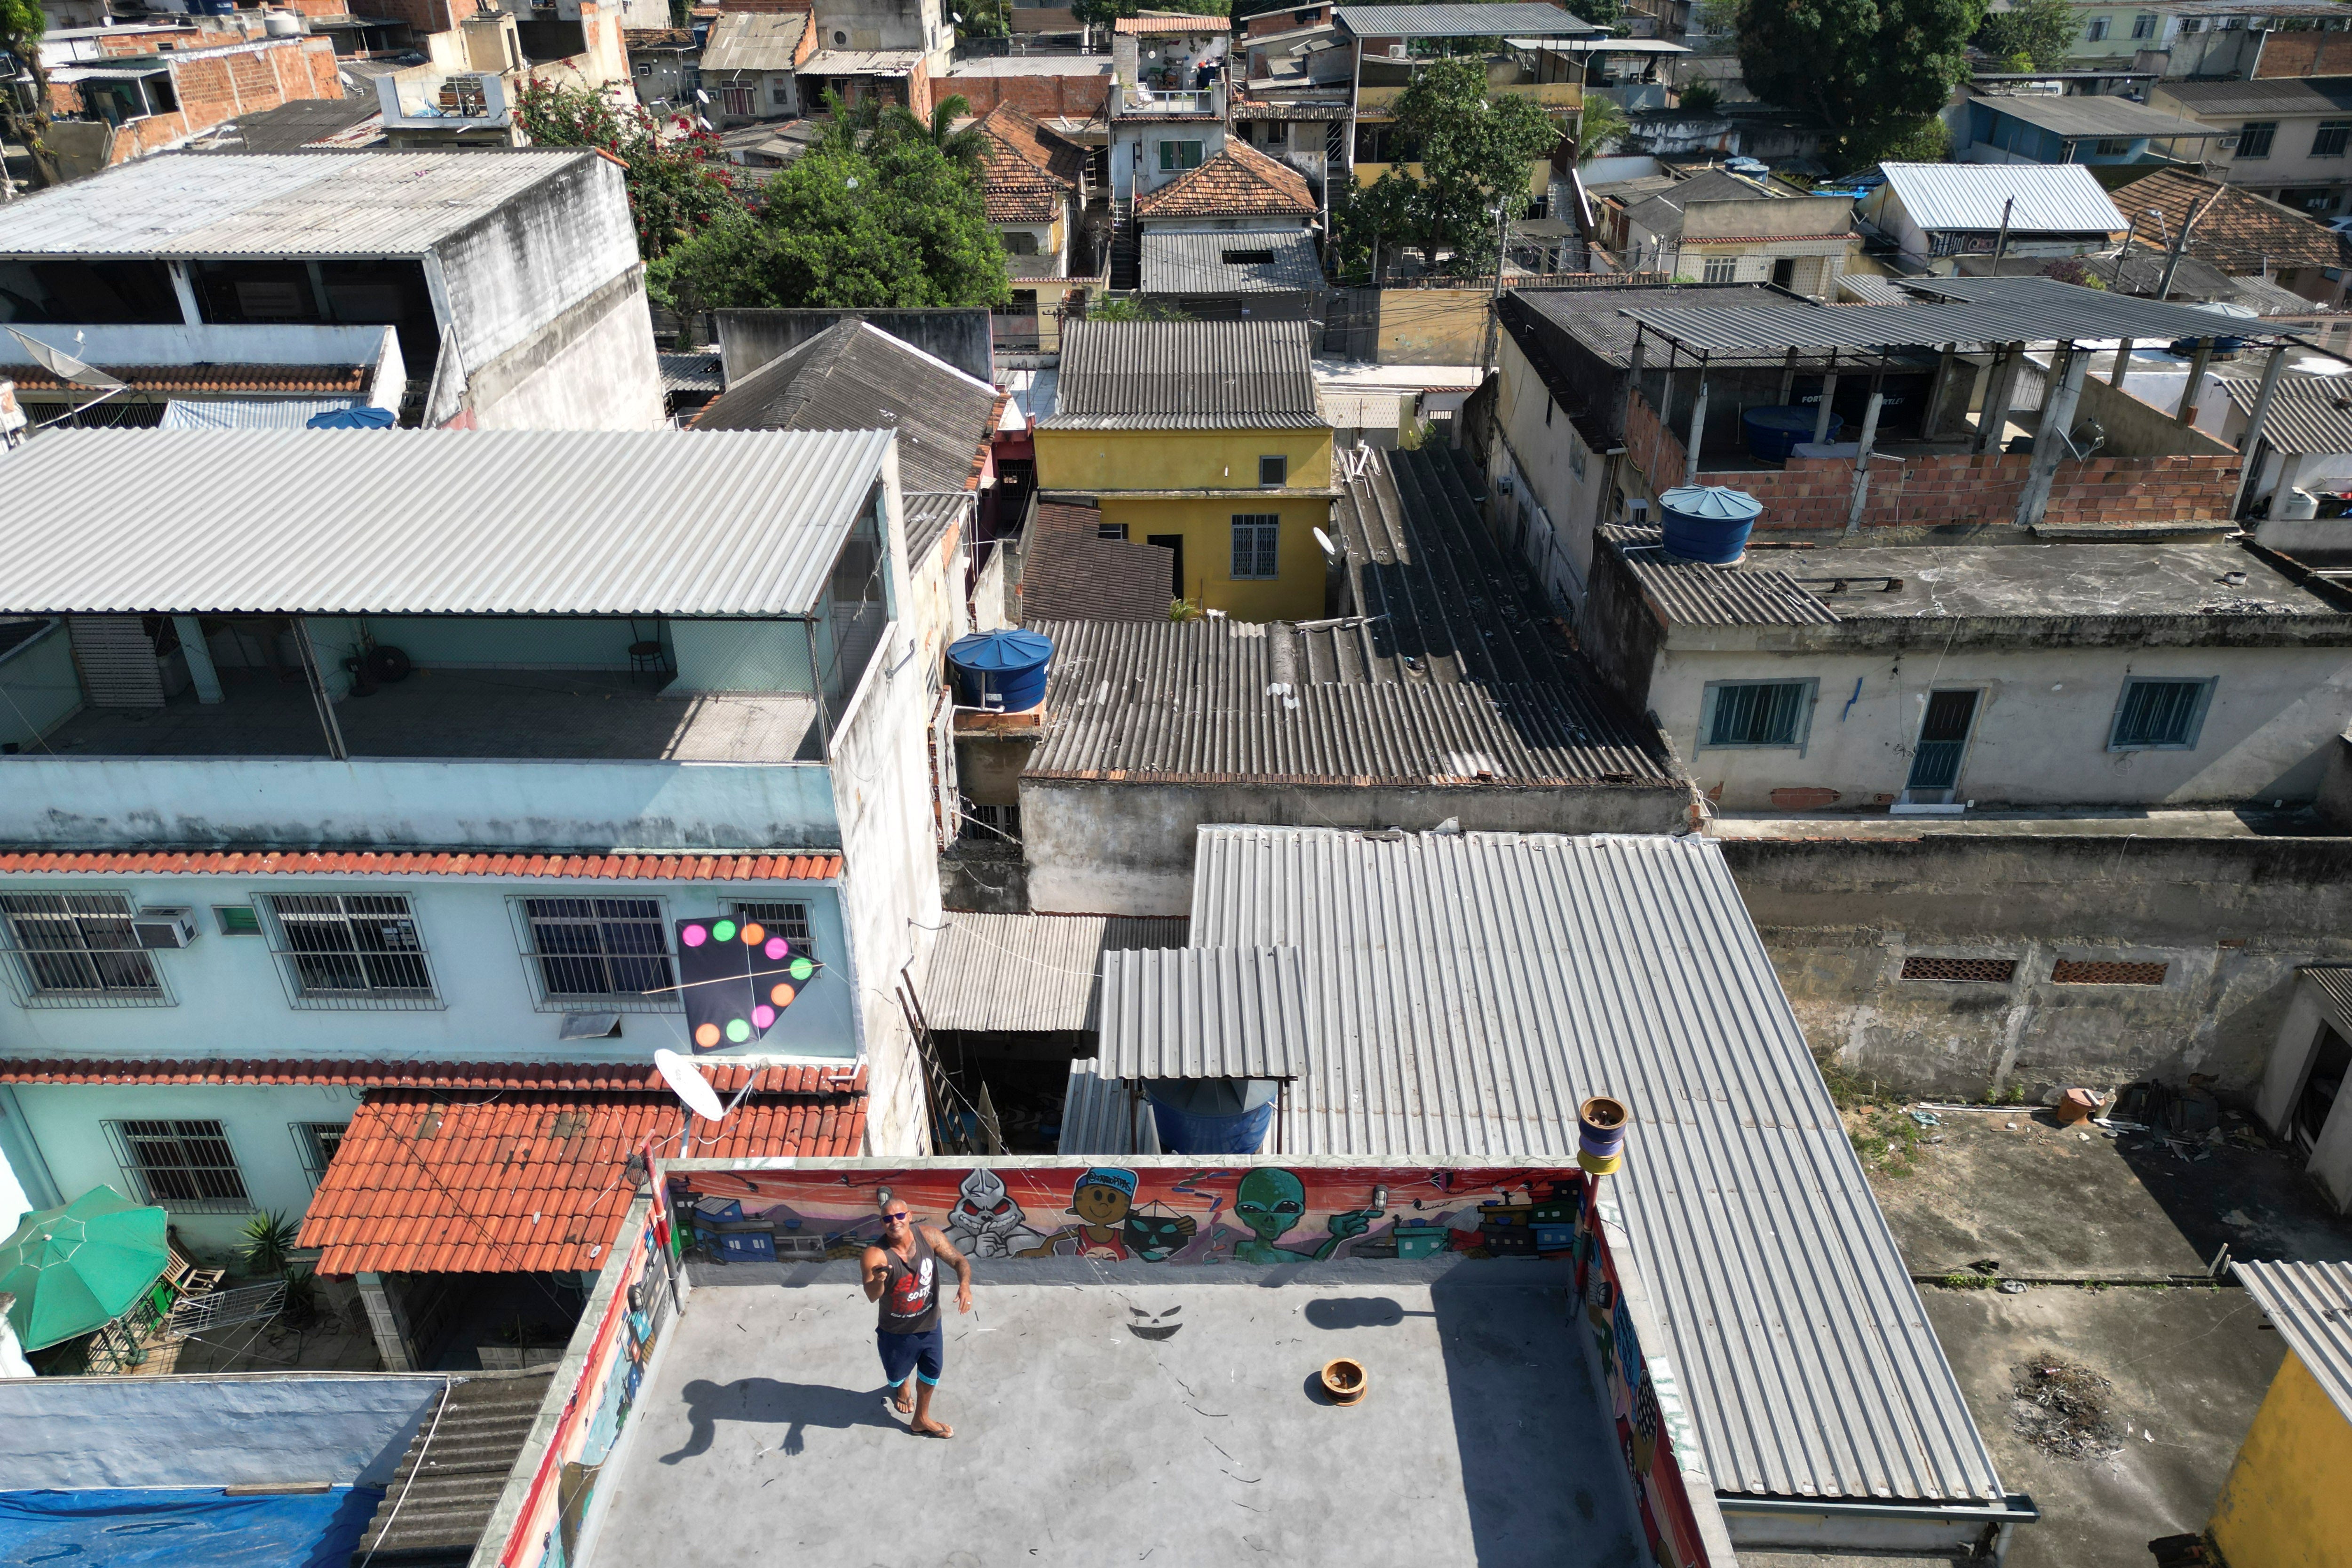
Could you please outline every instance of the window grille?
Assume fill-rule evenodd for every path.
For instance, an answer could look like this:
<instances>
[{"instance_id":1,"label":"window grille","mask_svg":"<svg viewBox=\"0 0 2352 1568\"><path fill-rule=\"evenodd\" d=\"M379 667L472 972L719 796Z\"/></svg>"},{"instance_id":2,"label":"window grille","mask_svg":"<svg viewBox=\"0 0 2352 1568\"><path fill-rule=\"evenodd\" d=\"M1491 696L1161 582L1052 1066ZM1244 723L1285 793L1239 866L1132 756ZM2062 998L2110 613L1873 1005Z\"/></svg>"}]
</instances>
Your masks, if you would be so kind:
<instances>
[{"instance_id":1,"label":"window grille","mask_svg":"<svg viewBox=\"0 0 2352 1568\"><path fill-rule=\"evenodd\" d=\"M1129 525L1122 523L1097 523L1097 540L1125 542L1129 540Z\"/></svg>"},{"instance_id":2,"label":"window grille","mask_svg":"<svg viewBox=\"0 0 2352 1568\"><path fill-rule=\"evenodd\" d=\"M1797 744L1810 681L1727 684L1716 689L1706 742L1710 746L1789 746Z\"/></svg>"},{"instance_id":3,"label":"window grille","mask_svg":"<svg viewBox=\"0 0 2352 1568\"><path fill-rule=\"evenodd\" d=\"M2278 125L2276 121L2243 123L2240 130L2236 158L2241 161L2264 159L2270 155Z\"/></svg>"},{"instance_id":4,"label":"window grille","mask_svg":"<svg viewBox=\"0 0 2352 1568\"><path fill-rule=\"evenodd\" d=\"M2135 679L2127 681L2115 721L2109 749L2194 749L2210 681Z\"/></svg>"},{"instance_id":5,"label":"window grille","mask_svg":"<svg viewBox=\"0 0 2352 1568\"><path fill-rule=\"evenodd\" d=\"M268 900L276 924L277 949L294 1005L309 1008L392 1009L436 1008L443 1005L435 992L425 952L406 895L272 894Z\"/></svg>"},{"instance_id":6,"label":"window grille","mask_svg":"<svg viewBox=\"0 0 2352 1568\"><path fill-rule=\"evenodd\" d=\"M538 984L540 1010L558 1010L593 1000L601 1006L639 1011L676 1011L679 1006L662 902L653 899L528 898L520 900L526 958Z\"/></svg>"},{"instance_id":7,"label":"window grille","mask_svg":"<svg viewBox=\"0 0 2352 1568\"><path fill-rule=\"evenodd\" d=\"M2013 979L2017 962L2012 959L1968 959L1912 956L1905 958L1900 977L1907 981L1972 982L2008 984Z\"/></svg>"},{"instance_id":8,"label":"window grille","mask_svg":"<svg viewBox=\"0 0 2352 1568\"><path fill-rule=\"evenodd\" d=\"M1021 841L1020 808L1016 805L987 805L967 804L964 808L966 822L964 837L980 841Z\"/></svg>"},{"instance_id":9,"label":"window grille","mask_svg":"<svg viewBox=\"0 0 2352 1568\"><path fill-rule=\"evenodd\" d=\"M757 921L792 943L793 952L816 957L807 903L796 901L738 902L731 906L737 921Z\"/></svg>"},{"instance_id":10,"label":"window grille","mask_svg":"<svg viewBox=\"0 0 2352 1568\"><path fill-rule=\"evenodd\" d=\"M13 954L12 974L25 1005L41 1007L172 1005L153 956L140 947L131 929L131 908L126 896L113 893L22 893L0 895L0 933Z\"/></svg>"},{"instance_id":11,"label":"window grille","mask_svg":"<svg viewBox=\"0 0 2352 1568\"><path fill-rule=\"evenodd\" d=\"M110 1121L106 1125L124 1176L142 1203L160 1205L173 1213L242 1214L254 1209L223 1124L216 1120Z\"/></svg>"},{"instance_id":12,"label":"window grille","mask_svg":"<svg viewBox=\"0 0 2352 1568\"><path fill-rule=\"evenodd\" d=\"M2062 960L2053 963L2052 977L2053 983L2065 984L2101 984L2162 985L2169 970L2167 963L2148 963Z\"/></svg>"},{"instance_id":13,"label":"window grille","mask_svg":"<svg viewBox=\"0 0 2352 1568\"><path fill-rule=\"evenodd\" d=\"M348 1129L348 1123L296 1122L289 1125L310 1188L315 1191L326 1173Z\"/></svg>"},{"instance_id":14,"label":"window grille","mask_svg":"<svg viewBox=\"0 0 2352 1568\"><path fill-rule=\"evenodd\" d=\"M1277 577L1279 518L1276 514L1235 514L1232 519L1232 577L1242 580L1272 579Z\"/></svg>"}]
</instances>

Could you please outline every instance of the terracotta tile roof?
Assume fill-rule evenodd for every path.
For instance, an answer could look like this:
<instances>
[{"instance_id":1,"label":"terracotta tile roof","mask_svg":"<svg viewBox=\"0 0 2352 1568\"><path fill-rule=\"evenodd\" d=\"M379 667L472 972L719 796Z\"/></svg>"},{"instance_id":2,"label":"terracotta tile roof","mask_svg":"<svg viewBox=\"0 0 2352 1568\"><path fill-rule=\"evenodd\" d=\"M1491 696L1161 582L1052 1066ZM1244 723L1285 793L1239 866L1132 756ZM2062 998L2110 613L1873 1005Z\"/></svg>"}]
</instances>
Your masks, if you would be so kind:
<instances>
[{"instance_id":1,"label":"terracotta tile roof","mask_svg":"<svg viewBox=\"0 0 2352 1568\"><path fill-rule=\"evenodd\" d=\"M366 366L207 363L196 365L107 365L100 367L135 390L178 393L249 393L254 392L358 394L366 391ZM0 352L0 373L16 383L20 392L56 391L73 384L40 366L28 363L12 363Z\"/></svg>"},{"instance_id":2,"label":"terracotta tile roof","mask_svg":"<svg viewBox=\"0 0 2352 1568\"><path fill-rule=\"evenodd\" d=\"M717 1127L693 1119L668 1095L507 1094L485 1103L454 1104L430 1091L392 1090L373 1092L359 1106L304 1217L299 1245L322 1248L318 1272L341 1278L362 1272L538 1272L599 1268L635 1193L626 1162L651 1139L675 1143L692 1120L697 1157L854 1156L862 1153L866 1103L863 1095L746 1101Z\"/></svg>"},{"instance_id":3,"label":"terracotta tile roof","mask_svg":"<svg viewBox=\"0 0 2352 1568\"><path fill-rule=\"evenodd\" d=\"M1210 35L1231 32L1231 22L1223 16L1206 14L1178 16L1159 16L1123 17L1115 19L1115 31L1120 34L1152 37Z\"/></svg>"},{"instance_id":4,"label":"terracotta tile roof","mask_svg":"<svg viewBox=\"0 0 2352 1568\"><path fill-rule=\"evenodd\" d=\"M1166 621L1172 598L1172 553L1165 546L1099 538L1099 508L1042 500L1037 506L1034 528L1022 558L1021 603L1024 624L1043 620Z\"/></svg>"},{"instance_id":5,"label":"terracotta tile roof","mask_svg":"<svg viewBox=\"0 0 2352 1568\"><path fill-rule=\"evenodd\" d=\"M166 874L483 876L659 880L822 880L840 877L844 862L838 854L696 854L621 853L603 854L446 852L321 852L259 849L245 851L74 852L0 849L0 875L37 873Z\"/></svg>"},{"instance_id":6,"label":"terracotta tile roof","mask_svg":"<svg viewBox=\"0 0 2352 1568\"><path fill-rule=\"evenodd\" d=\"M455 1062L308 1059L208 1059L0 1058L0 1082L58 1085L310 1086L451 1091L531 1089L586 1093L657 1090L663 1084L651 1063ZM755 1094L865 1094L866 1068L855 1063L744 1066L707 1058L703 1070L721 1093L736 1093L756 1073Z\"/></svg>"},{"instance_id":7,"label":"terracotta tile roof","mask_svg":"<svg viewBox=\"0 0 2352 1568\"><path fill-rule=\"evenodd\" d=\"M2138 244L2163 247L2179 231L2193 209L2218 190L2222 194L2197 222L2186 252L2231 274L2256 274L2281 267L2333 267L2340 265L2337 237L2324 226L2284 205L2237 186L2228 186L2166 168L2130 183L2114 193L2117 204L2137 211L2153 205L2165 216L2161 228L2144 221L2134 236Z\"/></svg>"},{"instance_id":8,"label":"terracotta tile roof","mask_svg":"<svg viewBox=\"0 0 2352 1568\"><path fill-rule=\"evenodd\" d=\"M1313 216L1318 210L1304 174L1238 141L1228 141L1220 152L1195 169L1137 200L1134 207L1139 219L1192 216Z\"/></svg>"},{"instance_id":9,"label":"terracotta tile roof","mask_svg":"<svg viewBox=\"0 0 2352 1568\"><path fill-rule=\"evenodd\" d=\"M1009 104L999 104L975 124L990 142L982 173L988 217L992 223L1048 223L1061 214L1068 195L1080 185L1087 161L1085 150L1043 126L1036 119Z\"/></svg>"}]
</instances>

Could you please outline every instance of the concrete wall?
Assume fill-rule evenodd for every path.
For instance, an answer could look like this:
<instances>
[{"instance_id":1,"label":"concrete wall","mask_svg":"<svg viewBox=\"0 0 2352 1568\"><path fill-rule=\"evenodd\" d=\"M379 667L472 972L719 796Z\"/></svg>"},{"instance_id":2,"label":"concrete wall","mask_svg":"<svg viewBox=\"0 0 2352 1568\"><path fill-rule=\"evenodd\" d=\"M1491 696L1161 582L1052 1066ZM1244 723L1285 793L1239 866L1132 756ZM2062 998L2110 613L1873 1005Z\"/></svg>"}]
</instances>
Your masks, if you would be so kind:
<instances>
[{"instance_id":1,"label":"concrete wall","mask_svg":"<svg viewBox=\"0 0 2352 1568\"><path fill-rule=\"evenodd\" d=\"M2352 1426L2296 1352L2289 1351L2248 1433L2208 1525L2215 1543L2236 1568L2286 1568L2333 1562L2352 1534ZM2284 39L2333 37L2336 35L2282 34Z\"/></svg>"},{"instance_id":2,"label":"concrete wall","mask_svg":"<svg viewBox=\"0 0 2352 1568\"><path fill-rule=\"evenodd\" d=\"M1500 332L1495 440L1487 457L1489 505L1504 542L1517 542L1519 552L1551 592L1555 603L1574 615L1592 574L1593 531L1608 494L1611 463L1589 447L1552 395L1515 338ZM1504 495L1498 479L1511 478L1511 494Z\"/></svg>"},{"instance_id":3,"label":"concrete wall","mask_svg":"<svg viewBox=\"0 0 2352 1568\"><path fill-rule=\"evenodd\" d=\"M853 943L852 965L840 973L854 987L861 1045L869 1063L868 1150L902 1154L928 1151L921 1087L908 1025L894 991L902 971L927 959L934 931L942 922L927 732L931 689L908 647L909 633L902 616L889 626L831 742L831 773L847 879L845 913ZM909 603L905 538L894 450L887 464L887 543L892 602L903 606Z\"/></svg>"},{"instance_id":4,"label":"concrete wall","mask_svg":"<svg viewBox=\"0 0 2352 1568\"><path fill-rule=\"evenodd\" d=\"M1915 840L1724 837L1723 851L1811 1044L1851 1071L1916 1092L1979 1097L2018 1082L2031 1096L2074 1083L2110 1089L2151 1074L2179 1083L2191 1071L2211 1075L2224 1092L2251 1093L2294 994L2294 970L2305 963L2352 962L2352 839L2118 836L1984 825L1967 831L1927 832ZM2007 983L1901 980L1904 959L1912 956L2016 960L2014 978ZM2159 984L2054 984L2052 963L2058 958L2166 964Z\"/></svg>"},{"instance_id":5,"label":"concrete wall","mask_svg":"<svg viewBox=\"0 0 2352 1568\"><path fill-rule=\"evenodd\" d=\"M377 759L87 757L20 754L0 760L0 842L53 847L242 847L261 844L288 848L392 846L447 848L607 849L616 845L668 849L836 847L840 841L826 771L820 764L570 761L457 761Z\"/></svg>"},{"instance_id":6,"label":"concrete wall","mask_svg":"<svg viewBox=\"0 0 2352 1568\"><path fill-rule=\"evenodd\" d=\"M861 320L989 384L996 384L992 355L990 312L984 308L943 308L893 310L720 310L715 313L724 381L730 386L798 344L848 319Z\"/></svg>"},{"instance_id":7,"label":"concrete wall","mask_svg":"<svg viewBox=\"0 0 2352 1568\"><path fill-rule=\"evenodd\" d=\"M1671 646L1658 654L1643 700L1684 756L1700 790L1726 811L1885 805L1904 788L1928 692L1972 688L1981 692L1955 797L1986 805L2182 805L2313 800L2352 707L2352 647L2189 647L2150 646L2039 646L2021 634L2011 647L1965 646L1941 650L1779 653L1748 647L1706 651ZM1716 748L1701 743L1705 693L1711 682L1800 679L1816 681L1810 714L1794 746ZM2194 749L2108 750L2108 740L2126 679L2136 677L2210 679L2216 683ZM1698 628L1676 628L1673 645L1705 636Z\"/></svg>"},{"instance_id":8,"label":"concrete wall","mask_svg":"<svg viewBox=\"0 0 2352 1568\"><path fill-rule=\"evenodd\" d=\"M207 129L239 115L257 113L296 100L333 99L343 96L331 39L317 36L261 39L220 47L177 49L162 57L167 63L178 110L130 121L116 129L108 148L107 160L111 164L173 146ZM53 84L53 98L63 96L66 107L79 110L79 98L67 84Z\"/></svg>"},{"instance_id":9,"label":"concrete wall","mask_svg":"<svg viewBox=\"0 0 2352 1568\"><path fill-rule=\"evenodd\" d=\"M41 736L82 708L79 679L63 619L55 619L45 629L0 656L0 742L28 751L37 750Z\"/></svg>"},{"instance_id":10,"label":"concrete wall","mask_svg":"<svg viewBox=\"0 0 2352 1568\"><path fill-rule=\"evenodd\" d=\"M477 426L515 427L536 420L543 427L629 428L659 426L663 406L634 227L620 167L600 155L588 154L436 246L427 266L467 376L484 379L467 394ZM431 366L411 365L412 376L430 376Z\"/></svg>"},{"instance_id":11,"label":"concrete wall","mask_svg":"<svg viewBox=\"0 0 2352 1568\"><path fill-rule=\"evenodd\" d=\"M1221 785L1022 779L1019 793L1031 903L1036 911L1177 916L1190 912L1197 828L1205 824L1307 825L1429 831L1451 816L1465 829L1563 833L1665 833L1687 828L1690 796L1683 784L1523 788L1311 785L1245 781Z\"/></svg>"},{"instance_id":12,"label":"concrete wall","mask_svg":"<svg viewBox=\"0 0 2352 1568\"><path fill-rule=\"evenodd\" d=\"M404 1447L446 1386L442 1376L257 1373L145 1377L45 1378L0 1382L0 1471L11 1488L39 1489L204 1487L317 1480L383 1487L393 1479Z\"/></svg>"}]
</instances>

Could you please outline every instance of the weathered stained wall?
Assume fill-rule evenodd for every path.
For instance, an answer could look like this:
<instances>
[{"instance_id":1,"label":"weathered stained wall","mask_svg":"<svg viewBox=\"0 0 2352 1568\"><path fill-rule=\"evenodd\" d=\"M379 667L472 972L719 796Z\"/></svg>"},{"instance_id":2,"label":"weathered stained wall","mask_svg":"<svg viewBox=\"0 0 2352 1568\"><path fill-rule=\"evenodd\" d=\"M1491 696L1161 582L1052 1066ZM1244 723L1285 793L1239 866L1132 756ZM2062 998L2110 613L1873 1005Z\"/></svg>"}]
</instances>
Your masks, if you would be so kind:
<instances>
[{"instance_id":1,"label":"weathered stained wall","mask_svg":"<svg viewBox=\"0 0 2352 1568\"><path fill-rule=\"evenodd\" d=\"M2083 833L2053 822L2050 831L1930 831L1913 840L1724 837L1723 850L1811 1044L1852 1071L1918 1092L1979 1097L2016 1081L2031 1095L2075 1082L2108 1089L2152 1074L2178 1083L2190 1071L2212 1075L2224 1091L2252 1092L2291 999L2296 966L2352 961L2352 838L2179 837ZM2015 960L2010 982L1901 980L1906 957ZM2160 984L2054 984L2052 965L2060 959L2166 965Z\"/></svg>"},{"instance_id":2,"label":"weathered stained wall","mask_svg":"<svg viewBox=\"0 0 2352 1568\"><path fill-rule=\"evenodd\" d=\"M1180 916L1190 913L1197 829L1206 824L1301 825L1427 831L1454 817L1463 829L1562 833L1671 833L1688 827L1689 794L1683 784L1543 788L1278 784L1261 780L1201 784L1023 779L1019 788L1031 906L1038 911Z\"/></svg>"},{"instance_id":3,"label":"weathered stained wall","mask_svg":"<svg viewBox=\"0 0 2352 1568\"><path fill-rule=\"evenodd\" d=\"M464 398L478 429L644 429L663 427L667 421L641 266L612 280L488 364L473 368Z\"/></svg>"}]
</instances>

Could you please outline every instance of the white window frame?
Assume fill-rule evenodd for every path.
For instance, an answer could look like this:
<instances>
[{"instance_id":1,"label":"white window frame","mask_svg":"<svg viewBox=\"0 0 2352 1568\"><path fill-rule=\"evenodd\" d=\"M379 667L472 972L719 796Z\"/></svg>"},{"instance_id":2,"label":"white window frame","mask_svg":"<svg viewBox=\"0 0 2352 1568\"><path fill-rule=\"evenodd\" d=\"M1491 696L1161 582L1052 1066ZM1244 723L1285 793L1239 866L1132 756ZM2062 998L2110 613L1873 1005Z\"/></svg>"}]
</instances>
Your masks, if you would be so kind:
<instances>
[{"instance_id":1,"label":"white window frame","mask_svg":"<svg viewBox=\"0 0 2352 1568\"><path fill-rule=\"evenodd\" d=\"M2111 719L2106 749L2111 752L2154 751L2194 752L2198 747L2219 678L2189 676L2136 675L2124 679ZM2184 741L2163 742L2126 742L2121 739L2120 727L2136 687L2156 685L2198 687Z\"/></svg>"},{"instance_id":2,"label":"white window frame","mask_svg":"<svg viewBox=\"0 0 2352 1568\"><path fill-rule=\"evenodd\" d=\"M1737 282L1738 258L1734 257L1709 256L1703 258L1701 281L1711 284Z\"/></svg>"},{"instance_id":3,"label":"white window frame","mask_svg":"<svg viewBox=\"0 0 2352 1568\"><path fill-rule=\"evenodd\" d=\"M525 970L532 989L534 1009L542 1012L679 1012L683 1005L677 991L673 921L666 900L658 896L612 891L577 890L509 895L509 906ZM656 983L635 990L559 991L550 984L551 966L597 966L611 982L616 965L658 959L659 973L645 975ZM661 943L657 953L613 952L600 950L607 925L650 922ZM541 950L539 925L595 927L600 952ZM651 915L599 910L598 905L650 905ZM551 903L586 906L582 910L532 912L531 905Z\"/></svg>"},{"instance_id":4,"label":"white window frame","mask_svg":"<svg viewBox=\"0 0 2352 1568\"><path fill-rule=\"evenodd\" d=\"M349 1130L350 1122L298 1121L289 1124L289 1132L311 1190L317 1190Z\"/></svg>"},{"instance_id":5,"label":"white window frame","mask_svg":"<svg viewBox=\"0 0 2352 1568\"><path fill-rule=\"evenodd\" d=\"M1698 750L1783 750L1802 752L1809 743L1810 729L1818 698L1819 680L1815 677L1750 679L1729 679L1707 682L1703 691L1697 734ZM1760 687L1794 688L1801 689L1790 739L1785 741L1717 742L1712 739L1719 696L1726 689Z\"/></svg>"}]
</instances>

